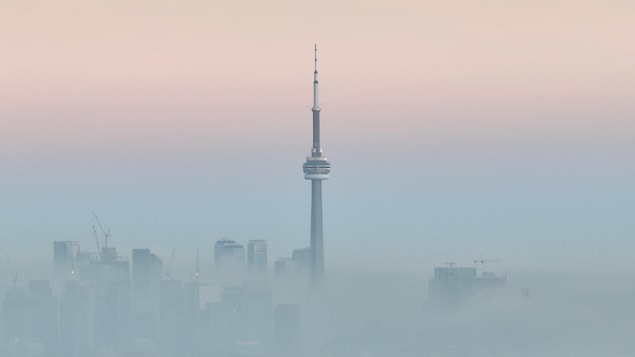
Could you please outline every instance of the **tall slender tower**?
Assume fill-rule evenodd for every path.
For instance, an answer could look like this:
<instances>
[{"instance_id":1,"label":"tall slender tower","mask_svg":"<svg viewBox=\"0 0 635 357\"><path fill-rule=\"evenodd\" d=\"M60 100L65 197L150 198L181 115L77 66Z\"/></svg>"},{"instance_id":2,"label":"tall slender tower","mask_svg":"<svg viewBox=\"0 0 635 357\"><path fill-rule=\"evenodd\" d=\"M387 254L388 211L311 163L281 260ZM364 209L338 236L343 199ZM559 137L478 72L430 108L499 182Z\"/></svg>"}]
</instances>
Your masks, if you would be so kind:
<instances>
[{"instance_id":1,"label":"tall slender tower","mask_svg":"<svg viewBox=\"0 0 635 357\"><path fill-rule=\"evenodd\" d=\"M312 109L313 119L313 144L311 150L311 156L309 156L303 166L304 176L306 180L311 180L311 224L310 245L309 268L309 277L311 285L317 285L322 281L324 274L324 257L323 234L322 205L322 180L329 179L330 165L326 157L322 156L322 149L320 145L320 109L318 101L318 86L317 55L317 46L315 46L315 65L313 87L313 105Z\"/></svg>"}]
</instances>

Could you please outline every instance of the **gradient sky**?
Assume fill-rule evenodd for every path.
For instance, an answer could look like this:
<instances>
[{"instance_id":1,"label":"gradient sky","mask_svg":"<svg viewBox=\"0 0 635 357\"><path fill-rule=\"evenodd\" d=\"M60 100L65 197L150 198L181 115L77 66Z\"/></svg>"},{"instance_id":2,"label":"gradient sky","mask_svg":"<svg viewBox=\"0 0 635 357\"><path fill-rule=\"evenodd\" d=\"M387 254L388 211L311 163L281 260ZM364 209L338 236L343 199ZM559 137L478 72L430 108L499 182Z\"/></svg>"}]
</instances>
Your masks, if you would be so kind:
<instances>
[{"instance_id":1,"label":"gradient sky","mask_svg":"<svg viewBox=\"0 0 635 357\"><path fill-rule=\"evenodd\" d=\"M310 148L313 43L319 47L323 147L334 169L324 188L326 261L331 266L406 268L425 271L448 260L466 264L479 257L501 259L496 268L635 270L635 164L635 3L631 1L283 1L2 0L0 7L0 235L2 251L18 260L30 251L50 258L53 240L80 240L87 250L93 250L91 212L95 210L112 230L112 240L127 256L132 247L150 247L166 258L174 246L185 265L198 246L210 257L213 242L219 238L268 240L271 260L308 244L310 183L303 180L301 166Z\"/></svg>"}]
</instances>

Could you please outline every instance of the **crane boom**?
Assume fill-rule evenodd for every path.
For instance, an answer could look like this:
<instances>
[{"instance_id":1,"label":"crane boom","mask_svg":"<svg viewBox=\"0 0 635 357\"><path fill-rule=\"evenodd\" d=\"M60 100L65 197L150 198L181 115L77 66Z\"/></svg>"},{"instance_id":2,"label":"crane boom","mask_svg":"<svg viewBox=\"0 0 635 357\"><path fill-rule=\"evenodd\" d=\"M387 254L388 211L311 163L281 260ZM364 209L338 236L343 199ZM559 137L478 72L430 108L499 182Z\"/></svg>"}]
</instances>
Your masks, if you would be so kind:
<instances>
[{"instance_id":1,"label":"crane boom","mask_svg":"<svg viewBox=\"0 0 635 357\"><path fill-rule=\"evenodd\" d=\"M110 229L105 229L101 222L99 218L94 211L92 213L104 237L104 247L107 248L108 248L108 240L111 234L110 233Z\"/></svg>"},{"instance_id":2,"label":"crane boom","mask_svg":"<svg viewBox=\"0 0 635 357\"><path fill-rule=\"evenodd\" d=\"M101 249L100 245L97 231L94 224L93 224L92 228L93 228L94 235L97 248L97 253L98 261L101 261Z\"/></svg>"}]
</instances>

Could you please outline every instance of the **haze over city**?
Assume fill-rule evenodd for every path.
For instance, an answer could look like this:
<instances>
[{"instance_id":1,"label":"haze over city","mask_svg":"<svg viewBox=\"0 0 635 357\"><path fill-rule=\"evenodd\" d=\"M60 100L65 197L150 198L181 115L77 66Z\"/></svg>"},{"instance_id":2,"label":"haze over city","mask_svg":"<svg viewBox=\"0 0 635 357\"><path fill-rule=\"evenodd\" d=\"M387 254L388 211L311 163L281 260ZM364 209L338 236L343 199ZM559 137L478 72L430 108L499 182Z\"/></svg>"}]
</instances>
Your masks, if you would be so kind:
<instances>
[{"instance_id":1,"label":"haze over city","mask_svg":"<svg viewBox=\"0 0 635 357\"><path fill-rule=\"evenodd\" d=\"M402 355L470 355L463 350L417 346L420 336L436 335L422 321L436 321L441 330L476 325L481 313L489 317L487 326L517 326L517 321L538 316L496 348L481 345L473 354L559 355L584 351L594 356L612 346L614 355L628 355L635 347L626 341L635 312L626 302L633 299L635 183L635 105L635 4L629 1L295 1L74 1L4 0L0 6L0 164L0 228L3 290L10 290L17 271L18 285L50 277L53 241L79 241L83 251L96 251L93 228L95 211L111 231L110 242L124 258L132 259L132 249L148 248L166 264L173 260L173 278L190 280L197 258L202 280L215 274L214 243L226 238L247 246L249 240L266 240L270 278L277 260L309 246L311 190L301 168L311 149L311 118L314 44L318 44L322 146L332 165L331 178L323 184L325 287L323 305L303 305L310 298L286 283L272 283L273 304L285 302L302 305L304 330L316 332L303 340L312 356L342 335L364 347L367 355L391 355L393 345L371 346L375 331L361 329L373 311L379 314L373 321L388 331L405 330ZM487 311L465 307L454 319L428 315L429 283L438 267L476 267L479 275L485 267L506 279L507 290L530 291L532 306L519 308L522 298L486 300ZM576 321L607 332L587 345L569 342L593 335L592 330L562 331ZM562 334L559 342L540 334L530 348L518 336L546 328ZM496 334L470 334L469 341ZM356 355L343 348L333 355Z\"/></svg>"}]
</instances>

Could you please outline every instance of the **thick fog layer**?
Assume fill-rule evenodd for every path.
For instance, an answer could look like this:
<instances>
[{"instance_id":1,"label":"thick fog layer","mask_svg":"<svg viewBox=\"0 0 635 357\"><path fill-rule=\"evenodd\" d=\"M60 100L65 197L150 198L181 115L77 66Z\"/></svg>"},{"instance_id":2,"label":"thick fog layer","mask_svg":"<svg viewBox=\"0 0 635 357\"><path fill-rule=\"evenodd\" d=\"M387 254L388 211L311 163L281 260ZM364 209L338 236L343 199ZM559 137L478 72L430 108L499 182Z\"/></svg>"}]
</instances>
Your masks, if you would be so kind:
<instances>
[{"instance_id":1,"label":"thick fog layer","mask_svg":"<svg viewBox=\"0 0 635 357\"><path fill-rule=\"evenodd\" d=\"M477 264L455 265L442 264L433 271L421 273L378 270L329 269L322 285L309 287L301 249L293 258L266 265L265 255L255 253L267 249L264 241L250 242L246 258L239 242L224 240L217 243L217 263L211 271L195 270L184 280L170 272L170 262L161 259L148 249L134 249L131 262L117 255L67 264L40 264L41 278L24 281L17 274L2 286L0 355L12 357L149 356L246 356L596 356L600 355L627 356L635 352L635 309L631 306L635 295L634 279L629 274L600 271L593 273L572 273L518 270L500 271Z\"/></svg>"}]
</instances>

